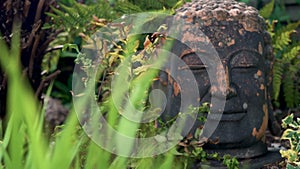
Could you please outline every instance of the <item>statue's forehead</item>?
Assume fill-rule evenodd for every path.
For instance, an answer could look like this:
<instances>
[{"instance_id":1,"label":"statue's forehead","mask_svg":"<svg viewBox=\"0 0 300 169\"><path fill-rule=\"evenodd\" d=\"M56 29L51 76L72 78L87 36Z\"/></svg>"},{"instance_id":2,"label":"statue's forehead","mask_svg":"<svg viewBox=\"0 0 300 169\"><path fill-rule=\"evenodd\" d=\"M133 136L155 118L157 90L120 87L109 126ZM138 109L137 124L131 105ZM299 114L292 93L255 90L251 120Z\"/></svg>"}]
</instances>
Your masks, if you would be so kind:
<instances>
[{"instance_id":1,"label":"statue's forehead","mask_svg":"<svg viewBox=\"0 0 300 169\"><path fill-rule=\"evenodd\" d=\"M187 30L182 32L181 42L188 45L189 48L191 48L191 51L197 52L210 51L212 46L219 54L219 58L225 58L229 56L233 52L240 50L245 50L255 52L263 56L264 41L263 34L259 32L249 32L237 26L230 25L228 26L216 26L206 27L201 31L195 26L196 31L192 29ZM183 52L187 52L184 49Z\"/></svg>"},{"instance_id":2,"label":"statue's forehead","mask_svg":"<svg viewBox=\"0 0 300 169\"><path fill-rule=\"evenodd\" d=\"M264 53L264 41L263 36L261 33L255 32L246 32L242 35L239 34L239 33L228 35L229 36L225 38L219 37L212 37L215 39L209 38L210 42L214 47L218 53L219 57L222 59L229 59L237 54L242 53L240 52L249 54L252 53L257 57L263 57Z\"/></svg>"},{"instance_id":3,"label":"statue's forehead","mask_svg":"<svg viewBox=\"0 0 300 169\"><path fill-rule=\"evenodd\" d=\"M246 49L240 49L231 53L230 53L224 57L219 57L220 61L225 65L232 65L230 66L238 65L238 63L251 63L258 66L258 65L263 64L263 61L264 57L263 57L256 51L252 49L244 48ZM210 54L207 54L192 52L188 53L186 53L182 58L184 62L189 65L213 65L215 64L215 60L209 59L212 58Z\"/></svg>"}]
</instances>

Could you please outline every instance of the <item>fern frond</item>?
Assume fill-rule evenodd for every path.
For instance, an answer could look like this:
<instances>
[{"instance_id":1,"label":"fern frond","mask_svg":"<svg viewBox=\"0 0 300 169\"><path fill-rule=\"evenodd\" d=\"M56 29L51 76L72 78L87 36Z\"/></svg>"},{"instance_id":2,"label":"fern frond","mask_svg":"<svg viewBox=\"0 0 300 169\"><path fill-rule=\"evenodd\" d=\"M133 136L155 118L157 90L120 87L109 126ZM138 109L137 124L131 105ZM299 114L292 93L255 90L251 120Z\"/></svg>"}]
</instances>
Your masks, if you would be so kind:
<instances>
[{"instance_id":1,"label":"fern frond","mask_svg":"<svg viewBox=\"0 0 300 169\"><path fill-rule=\"evenodd\" d=\"M274 48L279 50L283 50L291 41L290 35L296 31L294 30L291 30L283 32L280 34L275 33L278 35L275 35L275 41L274 41L275 43L273 45Z\"/></svg>"},{"instance_id":2,"label":"fern frond","mask_svg":"<svg viewBox=\"0 0 300 169\"><path fill-rule=\"evenodd\" d=\"M273 78L273 96L275 101L277 101L279 96L280 88L280 87L282 83L282 78L284 71L284 67L282 63L281 64L280 60L276 60L275 64L274 62L274 67L273 71L274 69Z\"/></svg>"},{"instance_id":3,"label":"fern frond","mask_svg":"<svg viewBox=\"0 0 300 169\"><path fill-rule=\"evenodd\" d=\"M300 42L297 43L288 48L287 51L286 50L283 54L283 58L288 60L291 61L297 57L300 53Z\"/></svg>"},{"instance_id":4,"label":"fern frond","mask_svg":"<svg viewBox=\"0 0 300 169\"><path fill-rule=\"evenodd\" d=\"M74 13L75 12L68 11L70 12L63 12L62 10L58 9L55 8L51 6L51 9L55 12L53 13L56 13L51 15L53 20L54 20L56 27L59 27L64 26L64 28L68 28L72 26L70 25L74 26L77 21L77 19L73 17ZM62 9L63 7L65 5L62 5Z\"/></svg>"},{"instance_id":5,"label":"fern frond","mask_svg":"<svg viewBox=\"0 0 300 169\"><path fill-rule=\"evenodd\" d=\"M300 20L298 21L293 23L289 23L288 25L282 27L277 31L275 32L279 34L280 34L284 32L291 31L297 29L300 25Z\"/></svg>"},{"instance_id":6,"label":"fern frond","mask_svg":"<svg viewBox=\"0 0 300 169\"><path fill-rule=\"evenodd\" d=\"M60 4L60 8L66 13L73 17L75 19L79 19L77 18L81 15L78 14L78 10L80 9L84 9L86 8L84 4L79 4L75 3L72 7L69 7L62 4ZM80 7L77 6L80 5ZM82 16L84 16L83 14Z\"/></svg>"},{"instance_id":7,"label":"fern frond","mask_svg":"<svg viewBox=\"0 0 300 169\"><path fill-rule=\"evenodd\" d=\"M76 9L76 10L79 16L85 16L90 15L92 14L88 14L89 10L90 10L88 6L82 4L76 3L72 6Z\"/></svg>"},{"instance_id":8,"label":"fern frond","mask_svg":"<svg viewBox=\"0 0 300 169\"><path fill-rule=\"evenodd\" d=\"M272 0L272 1L264 6L259 12L260 15L265 18L269 18L270 17L272 13L274 8L275 0Z\"/></svg>"},{"instance_id":9,"label":"fern frond","mask_svg":"<svg viewBox=\"0 0 300 169\"><path fill-rule=\"evenodd\" d=\"M66 21L63 19L65 18L69 15L60 10L55 8L56 7L51 6L50 7L53 11L53 13L46 13L53 18L51 19L54 20L56 26L59 24L63 23L62 21ZM64 24L62 25L65 26ZM67 20L66 22L68 22Z\"/></svg>"},{"instance_id":10,"label":"fern frond","mask_svg":"<svg viewBox=\"0 0 300 169\"><path fill-rule=\"evenodd\" d=\"M275 48L275 52L276 50L282 50L289 45L292 40L291 39L290 35L295 32L296 32L295 30L299 25L300 27L300 20L297 22L288 24L288 25L283 27L275 32L275 35L273 41L273 47Z\"/></svg>"},{"instance_id":11,"label":"fern frond","mask_svg":"<svg viewBox=\"0 0 300 169\"><path fill-rule=\"evenodd\" d=\"M180 0L149 0L145 1L139 0L127 0L130 2L138 6L143 10L150 11L160 10L164 9L164 8L169 10L170 9L175 6L175 4Z\"/></svg>"},{"instance_id":12,"label":"fern frond","mask_svg":"<svg viewBox=\"0 0 300 169\"><path fill-rule=\"evenodd\" d=\"M286 77L285 75L283 83L284 97L288 107L294 107L295 105L295 92L296 86L295 88L294 78L297 72L298 68L293 65L294 66L289 66L288 70L287 68Z\"/></svg>"},{"instance_id":13,"label":"fern frond","mask_svg":"<svg viewBox=\"0 0 300 169\"><path fill-rule=\"evenodd\" d=\"M116 6L116 10L121 12L122 13L133 13L142 12L142 11L139 6L133 4L127 1L117 1Z\"/></svg>"}]
</instances>

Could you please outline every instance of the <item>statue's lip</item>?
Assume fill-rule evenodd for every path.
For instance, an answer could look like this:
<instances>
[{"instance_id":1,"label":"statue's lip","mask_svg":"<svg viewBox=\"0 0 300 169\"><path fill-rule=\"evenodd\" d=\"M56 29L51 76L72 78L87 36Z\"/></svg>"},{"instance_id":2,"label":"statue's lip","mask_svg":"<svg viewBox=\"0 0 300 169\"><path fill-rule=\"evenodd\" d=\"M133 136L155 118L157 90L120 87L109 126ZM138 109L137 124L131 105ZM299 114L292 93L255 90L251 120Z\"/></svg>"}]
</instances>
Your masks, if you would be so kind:
<instances>
[{"instance_id":1,"label":"statue's lip","mask_svg":"<svg viewBox=\"0 0 300 169\"><path fill-rule=\"evenodd\" d=\"M223 122L227 122L238 121L242 120L244 116L245 116L247 112L245 111L237 111L235 112L223 112L223 114L210 113L207 117L207 120L219 120Z\"/></svg>"}]
</instances>

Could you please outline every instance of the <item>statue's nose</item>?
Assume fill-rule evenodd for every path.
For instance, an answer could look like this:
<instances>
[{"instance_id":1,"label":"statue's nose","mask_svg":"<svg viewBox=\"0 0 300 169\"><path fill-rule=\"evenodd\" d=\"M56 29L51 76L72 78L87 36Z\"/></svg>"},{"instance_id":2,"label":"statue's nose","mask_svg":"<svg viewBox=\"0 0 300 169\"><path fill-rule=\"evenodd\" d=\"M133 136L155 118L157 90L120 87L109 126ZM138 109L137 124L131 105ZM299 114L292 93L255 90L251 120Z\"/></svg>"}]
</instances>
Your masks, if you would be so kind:
<instances>
[{"instance_id":1,"label":"statue's nose","mask_svg":"<svg viewBox=\"0 0 300 169\"><path fill-rule=\"evenodd\" d=\"M227 87L226 92L226 99L228 100L229 99L237 96L237 92L235 87L231 85Z\"/></svg>"},{"instance_id":2,"label":"statue's nose","mask_svg":"<svg viewBox=\"0 0 300 169\"><path fill-rule=\"evenodd\" d=\"M231 71L228 70L228 66L225 67L226 84L226 100L227 100L233 97L237 96L237 92L235 86L233 86L231 77L229 72Z\"/></svg>"},{"instance_id":3,"label":"statue's nose","mask_svg":"<svg viewBox=\"0 0 300 169\"><path fill-rule=\"evenodd\" d=\"M227 100L231 99L232 98L237 96L237 91L235 86L231 85L226 87L226 88L225 92L222 92L222 90L216 86L214 84L212 87L211 85L210 92L211 96L215 96L226 99Z\"/></svg>"},{"instance_id":4,"label":"statue's nose","mask_svg":"<svg viewBox=\"0 0 300 169\"><path fill-rule=\"evenodd\" d=\"M210 94L213 96L218 96L227 100L229 99L237 96L237 92L236 87L232 81L232 80L229 73L228 68L226 65L225 74L225 79L224 79L226 83L225 85L219 85L221 86L216 85L212 85L210 89Z\"/></svg>"}]
</instances>

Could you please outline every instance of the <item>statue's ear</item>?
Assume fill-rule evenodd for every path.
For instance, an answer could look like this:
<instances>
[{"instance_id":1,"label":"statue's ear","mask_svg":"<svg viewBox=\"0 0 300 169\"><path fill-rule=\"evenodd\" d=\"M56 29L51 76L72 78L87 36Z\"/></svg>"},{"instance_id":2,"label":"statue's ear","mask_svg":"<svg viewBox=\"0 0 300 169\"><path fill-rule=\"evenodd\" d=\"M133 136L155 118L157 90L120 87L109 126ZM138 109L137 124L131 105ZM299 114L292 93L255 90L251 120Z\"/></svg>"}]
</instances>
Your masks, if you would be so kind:
<instances>
[{"instance_id":1,"label":"statue's ear","mask_svg":"<svg viewBox=\"0 0 300 169\"><path fill-rule=\"evenodd\" d=\"M280 136L282 132L280 124L279 124L274 115L272 106L270 97L268 95L268 127L272 135L276 136Z\"/></svg>"},{"instance_id":2,"label":"statue's ear","mask_svg":"<svg viewBox=\"0 0 300 169\"><path fill-rule=\"evenodd\" d=\"M282 132L280 124L279 124L274 115L273 111L273 107L271 101L271 94L273 90L272 86L273 68L274 59L273 49L271 43L271 39L270 34L266 32L264 38L265 36L265 43L268 44L264 47L266 48L265 55L268 55L264 58L266 58L266 75L265 79L267 80L267 94L268 112L268 126L271 133L272 134L276 136L282 135L281 134Z\"/></svg>"}]
</instances>

